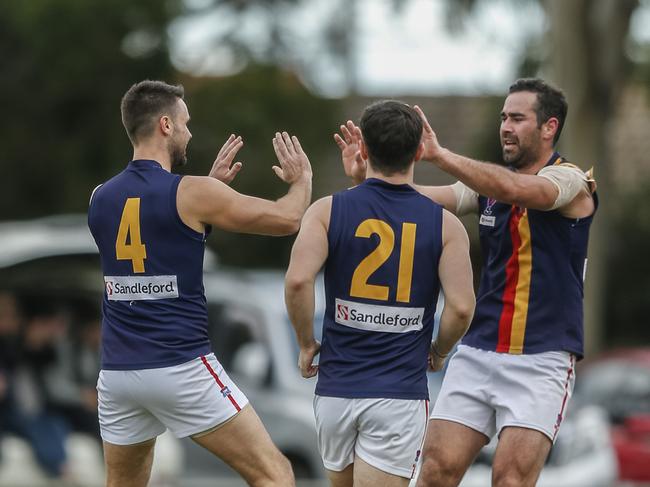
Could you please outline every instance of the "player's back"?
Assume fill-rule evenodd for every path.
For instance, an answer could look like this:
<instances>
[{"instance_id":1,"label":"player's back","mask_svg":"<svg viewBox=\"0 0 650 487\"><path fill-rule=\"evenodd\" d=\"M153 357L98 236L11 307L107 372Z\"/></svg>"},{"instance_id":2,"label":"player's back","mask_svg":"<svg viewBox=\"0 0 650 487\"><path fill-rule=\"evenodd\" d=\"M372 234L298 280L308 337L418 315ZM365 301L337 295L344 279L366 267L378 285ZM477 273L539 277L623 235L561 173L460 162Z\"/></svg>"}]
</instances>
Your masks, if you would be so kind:
<instances>
[{"instance_id":1,"label":"player's back","mask_svg":"<svg viewBox=\"0 0 650 487\"><path fill-rule=\"evenodd\" d=\"M317 394L327 396L364 398L381 397L404 399L424 399L428 397L426 376L427 356L431 339L439 284L437 272L442 246L442 207L416 192L410 185L394 185L372 177L356 187L333 196L328 235L329 251L325 269L326 304Z\"/></svg>"},{"instance_id":2,"label":"player's back","mask_svg":"<svg viewBox=\"0 0 650 487\"><path fill-rule=\"evenodd\" d=\"M202 274L205 236L186 226L177 214L176 195L181 176L171 174L154 161L148 160L131 161L126 169L98 188L92 196L88 220L90 229L99 249L105 284L102 336L102 369L140 369L170 366L185 362L208 352L210 348L207 333L207 313L202 280Z\"/></svg>"}]
</instances>

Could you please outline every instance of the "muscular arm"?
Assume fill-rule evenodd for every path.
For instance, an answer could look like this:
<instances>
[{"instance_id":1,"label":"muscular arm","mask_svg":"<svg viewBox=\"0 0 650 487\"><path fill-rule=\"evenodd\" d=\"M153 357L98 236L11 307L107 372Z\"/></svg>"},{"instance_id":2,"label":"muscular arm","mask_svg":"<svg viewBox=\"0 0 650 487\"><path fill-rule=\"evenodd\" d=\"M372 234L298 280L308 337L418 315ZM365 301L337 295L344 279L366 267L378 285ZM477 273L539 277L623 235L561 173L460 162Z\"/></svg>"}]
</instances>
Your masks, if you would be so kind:
<instances>
[{"instance_id":1,"label":"muscular arm","mask_svg":"<svg viewBox=\"0 0 650 487\"><path fill-rule=\"evenodd\" d=\"M311 179L302 178L291 185L287 194L276 201L268 200L239 193L220 181L209 177L199 177L185 176L180 183L177 196L179 212L183 221L193 228L209 224L227 231L265 235L287 235L295 233L299 227L300 221L311 195Z\"/></svg>"},{"instance_id":2,"label":"muscular arm","mask_svg":"<svg viewBox=\"0 0 650 487\"><path fill-rule=\"evenodd\" d=\"M239 193L220 181L212 177L184 177L178 185L177 204L180 217L186 224L200 232L206 223L228 231L269 235L285 235L294 233L298 230L301 218L311 199L311 166L297 139L285 134L276 134L273 143L280 165L272 167L280 179L290 184L289 192L275 202Z\"/></svg>"},{"instance_id":3,"label":"muscular arm","mask_svg":"<svg viewBox=\"0 0 650 487\"><path fill-rule=\"evenodd\" d=\"M317 367L312 364L313 359L319 350L320 346L314 339L313 330L314 308L314 285L316 276L327 259L328 251L328 241L327 236L332 198L326 197L315 202L307 211L303 219L302 225L293 247L285 282L285 300L288 313L296 334L300 349L299 365L303 377L313 377L317 371Z\"/></svg>"},{"instance_id":4,"label":"muscular arm","mask_svg":"<svg viewBox=\"0 0 650 487\"><path fill-rule=\"evenodd\" d=\"M558 195L558 189L554 184L545 178L535 175L516 173L506 168L493 163L481 162L456 154L446 149L440 149L432 160L440 169L454 176L478 193L495 199L499 201L531 209L548 210L552 208Z\"/></svg>"},{"instance_id":5,"label":"muscular arm","mask_svg":"<svg viewBox=\"0 0 650 487\"><path fill-rule=\"evenodd\" d=\"M439 168L455 177L479 194L490 197L502 202L533 209L547 210L552 208L558 195L557 187L547 179L534 175L516 173L496 164L477 161L454 153L441 147L434 132L422 110L416 104L415 109L423 120L423 133L422 140L425 147L423 158L432 162Z\"/></svg>"},{"instance_id":6,"label":"muscular arm","mask_svg":"<svg viewBox=\"0 0 650 487\"><path fill-rule=\"evenodd\" d=\"M434 132L422 110L416 105L415 110L419 113L423 123L423 132L422 141L425 147L423 158L431 161L441 169L457 178L468 187L480 194L507 203L531 209L546 210L558 209L563 215L572 218L590 216L595 208L591 194L595 188L595 182L584 175L564 178L542 177L542 172L550 168L545 168L537 175L516 173L496 164L477 161L454 153L441 147Z\"/></svg>"},{"instance_id":7,"label":"muscular arm","mask_svg":"<svg viewBox=\"0 0 650 487\"><path fill-rule=\"evenodd\" d=\"M472 271L469 253L469 241L466 231L458 219L449 212L443 211L443 247L438 270L441 285L444 295L444 305L441 316L439 331L432 352L432 357L435 365L436 359L443 359L449 353L455 344L466 332L474 312L475 298L473 287ZM432 367L436 370L442 367L442 363L438 360L438 367Z\"/></svg>"}]
</instances>

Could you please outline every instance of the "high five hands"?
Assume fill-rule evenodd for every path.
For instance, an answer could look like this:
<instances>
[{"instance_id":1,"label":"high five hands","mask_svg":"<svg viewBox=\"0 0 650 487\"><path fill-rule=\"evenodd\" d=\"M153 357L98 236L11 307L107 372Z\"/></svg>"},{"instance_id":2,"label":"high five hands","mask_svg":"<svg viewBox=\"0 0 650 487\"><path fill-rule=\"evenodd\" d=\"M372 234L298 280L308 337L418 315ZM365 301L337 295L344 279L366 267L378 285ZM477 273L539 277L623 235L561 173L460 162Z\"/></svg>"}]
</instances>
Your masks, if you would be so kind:
<instances>
[{"instance_id":1,"label":"high five hands","mask_svg":"<svg viewBox=\"0 0 650 487\"><path fill-rule=\"evenodd\" d=\"M303 150L297 137L291 136L286 132L277 132L273 140L273 146L280 165L271 167L278 177L285 182L290 184L302 177L310 177L312 173L310 162ZM228 185L232 182L242 167L242 162L238 161L233 164L233 160L243 145L242 137L231 134L219 151L217 156L208 175Z\"/></svg>"}]
</instances>

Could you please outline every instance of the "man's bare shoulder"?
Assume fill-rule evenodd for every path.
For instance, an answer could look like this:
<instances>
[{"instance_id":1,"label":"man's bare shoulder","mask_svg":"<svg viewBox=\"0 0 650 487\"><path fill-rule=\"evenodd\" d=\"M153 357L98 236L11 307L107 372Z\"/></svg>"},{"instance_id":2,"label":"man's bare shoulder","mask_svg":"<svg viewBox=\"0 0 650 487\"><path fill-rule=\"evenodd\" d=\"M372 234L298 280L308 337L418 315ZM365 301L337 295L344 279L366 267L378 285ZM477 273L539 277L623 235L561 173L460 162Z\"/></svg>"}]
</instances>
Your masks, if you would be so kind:
<instances>
[{"instance_id":1,"label":"man's bare shoulder","mask_svg":"<svg viewBox=\"0 0 650 487\"><path fill-rule=\"evenodd\" d=\"M312 203L306 212L303 219L304 221L311 220L316 220L322 222L327 228L329 224L331 210L333 197L330 195L321 198Z\"/></svg>"}]
</instances>

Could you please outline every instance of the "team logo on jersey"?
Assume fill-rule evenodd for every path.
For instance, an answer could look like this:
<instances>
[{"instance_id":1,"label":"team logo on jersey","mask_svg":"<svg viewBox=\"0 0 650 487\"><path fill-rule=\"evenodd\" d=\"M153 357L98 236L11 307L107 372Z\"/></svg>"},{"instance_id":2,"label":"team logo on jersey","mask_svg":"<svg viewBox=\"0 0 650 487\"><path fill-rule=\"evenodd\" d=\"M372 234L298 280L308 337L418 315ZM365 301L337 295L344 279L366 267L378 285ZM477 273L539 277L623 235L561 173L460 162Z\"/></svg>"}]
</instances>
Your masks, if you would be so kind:
<instances>
[{"instance_id":1,"label":"team logo on jersey","mask_svg":"<svg viewBox=\"0 0 650 487\"><path fill-rule=\"evenodd\" d=\"M481 225L493 227L495 226L496 220L495 216L492 215L493 208L496 203L496 200L492 198L487 198L487 204L480 217L479 224Z\"/></svg>"},{"instance_id":2,"label":"team logo on jersey","mask_svg":"<svg viewBox=\"0 0 650 487\"><path fill-rule=\"evenodd\" d=\"M423 328L423 322L424 308L415 308L373 305L343 300L337 298L335 302L335 321L342 325L362 330L395 333L402 333L420 330Z\"/></svg>"},{"instance_id":3,"label":"team logo on jersey","mask_svg":"<svg viewBox=\"0 0 650 487\"><path fill-rule=\"evenodd\" d=\"M115 301L127 301L150 300L178 298L177 276L173 275L165 275L161 276L104 276L106 296L108 300Z\"/></svg>"},{"instance_id":4,"label":"team logo on jersey","mask_svg":"<svg viewBox=\"0 0 650 487\"><path fill-rule=\"evenodd\" d=\"M338 303L337 302L336 309L337 320L339 319L348 320L349 318L349 307L345 305Z\"/></svg>"},{"instance_id":5,"label":"team logo on jersey","mask_svg":"<svg viewBox=\"0 0 650 487\"><path fill-rule=\"evenodd\" d=\"M225 398L232 394L231 393L230 389L226 386L224 386L220 391L224 398Z\"/></svg>"},{"instance_id":6,"label":"team logo on jersey","mask_svg":"<svg viewBox=\"0 0 650 487\"><path fill-rule=\"evenodd\" d=\"M484 215L491 215L492 213L493 208L497 201L493 198L487 198L487 204L483 212Z\"/></svg>"}]
</instances>

